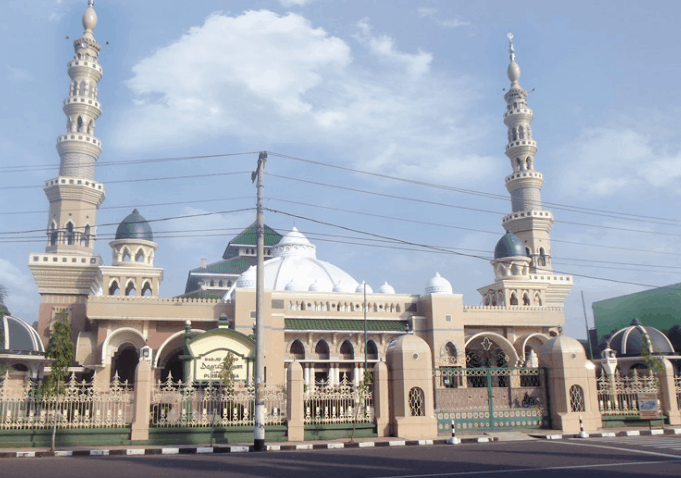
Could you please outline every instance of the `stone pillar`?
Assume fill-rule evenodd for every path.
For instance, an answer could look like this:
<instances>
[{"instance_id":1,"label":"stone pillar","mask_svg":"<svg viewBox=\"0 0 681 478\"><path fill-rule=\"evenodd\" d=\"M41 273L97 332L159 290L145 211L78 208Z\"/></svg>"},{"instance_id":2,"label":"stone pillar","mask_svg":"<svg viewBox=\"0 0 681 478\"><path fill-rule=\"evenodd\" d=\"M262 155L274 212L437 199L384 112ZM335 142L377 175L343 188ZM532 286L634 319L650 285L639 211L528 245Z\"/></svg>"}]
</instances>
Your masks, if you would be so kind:
<instances>
[{"instance_id":1,"label":"stone pillar","mask_svg":"<svg viewBox=\"0 0 681 478\"><path fill-rule=\"evenodd\" d=\"M153 383L153 371L151 363L152 349L148 346L140 348L140 358L135 373L134 408L131 437L131 441L145 441L149 439L149 426L150 416L151 394Z\"/></svg>"},{"instance_id":2,"label":"stone pillar","mask_svg":"<svg viewBox=\"0 0 681 478\"><path fill-rule=\"evenodd\" d=\"M539 353L540 365L548 368L548 391L550 399L550 412L552 420L552 428L561 430L565 433L580 433L579 416L583 417L584 428L586 432L596 430L602 426L601 416L598 405L598 391L594 364L587 360L584 348L577 340L566 336L557 336L544 343Z\"/></svg>"},{"instance_id":3,"label":"stone pillar","mask_svg":"<svg viewBox=\"0 0 681 478\"><path fill-rule=\"evenodd\" d=\"M340 368L338 363L336 363L335 365L334 363L333 374L333 384L337 386L340 385Z\"/></svg>"},{"instance_id":4,"label":"stone pillar","mask_svg":"<svg viewBox=\"0 0 681 478\"><path fill-rule=\"evenodd\" d=\"M402 438L415 439L433 438L437 436L437 422L434 411L433 386L432 354L429 346L424 340L415 335L403 335L391 343L386 353L387 363L390 373L390 378L392 394L392 433Z\"/></svg>"},{"instance_id":5,"label":"stone pillar","mask_svg":"<svg viewBox=\"0 0 681 478\"><path fill-rule=\"evenodd\" d=\"M659 381L662 413L668 417L668 423L671 425L681 425L681 413L678 406L674 375L674 368L671 362L667 358L662 358L662 362L664 366L665 372L659 377Z\"/></svg>"},{"instance_id":6,"label":"stone pillar","mask_svg":"<svg viewBox=\"0 0 681 478\"><path fill-rule=\"evenodd\" d=\"M356 389L359 385L360 381L359 380L360 371L359 373L359 366L356 362L354 365L353 378L353 387Z\"/></svg>"},{"instance_id":7,"label":"stone pillar","mask_svg":"<svg viewBox=\"0 0 681 478\"><path fill-rule=\"evenodd\" d=\"M95 391L108 391L110 387L111 379L111 366L110 364L103 367L97 367L93 378L94 382L93 386Z\"/></svg>"},{"instance_id":8,"label":"stone pillar","mask_svg":"<svg viewBox=\"0 0 681 478\"><path fill-rule=\"evenodd\" d=\"M390 435L390 411L388 369L387 365L382 361L375 364L373 371L373 395L375 419L377 430L377 436L382 437Z\"/></svg>"},{"instance_id":9,"label":"stone pillar","mask_svg":"<svg viewBox=\"0 0 681 478\"><path fill-rule=\"evenodd\" d=\"M307 389L308 390L310 390L310 364L306 362L304 370L304 382Z\"/></svg>"},{"instance_id":10,"label":"stone pillar","mask_svg":"<svg viewBox=\"0 0 681 478\"><path fill-rule=\"evenodd\" d=\"M304 384L303 371L300 363L294 360L289 366L287 372L287 417L288 441L304 441Z\"/></svg>"}]
</instances>

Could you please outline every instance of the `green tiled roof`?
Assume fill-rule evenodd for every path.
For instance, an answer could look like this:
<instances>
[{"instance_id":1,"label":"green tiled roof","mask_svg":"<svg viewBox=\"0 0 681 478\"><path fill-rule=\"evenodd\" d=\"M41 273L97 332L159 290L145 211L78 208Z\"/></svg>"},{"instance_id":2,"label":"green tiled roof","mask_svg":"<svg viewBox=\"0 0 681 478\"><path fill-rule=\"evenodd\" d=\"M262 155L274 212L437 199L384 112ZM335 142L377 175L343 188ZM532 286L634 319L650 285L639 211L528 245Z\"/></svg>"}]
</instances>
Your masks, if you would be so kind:
<instances>
[{"instance_id":1,"label":"green tiled roof","mask_svg":"<svg viewBox=\"0 0 681 478\"><path fill-rule=\"evenodd\" d=\"M333 330L364 331L364 320L338 319L310 319L288 318L285 321L285 330ZM404 332L406 322L399 320L367 320L367 331L376 332Z\"/></svg>"},{"instance_id":2,"label":"green tiled roof","mask_svg":"<svg viewBox=\"0 0 681 478\"><path fill-rule=\"evenodd\" d=\"M222 257L226 259L232 256L230 249L240 245L256 246L256 226L254 222L230 241ZM278 244L283 236L265 224L264 243L265 246L272 246Z\"/></svg>"},{"instance_id":3,"label":"green tiled roof","mask_svg":"<svg viewBox=\"0 0 681 478\"><path fill-rule=\"evenodd\" d=\"M193 269L192 272L218 273L227 274L241 274L251 266L256 264L257 260L256 256L239 256L230 260L222 261L208 265L206 269L201 268Z\"/></svg>"}]
</instances>

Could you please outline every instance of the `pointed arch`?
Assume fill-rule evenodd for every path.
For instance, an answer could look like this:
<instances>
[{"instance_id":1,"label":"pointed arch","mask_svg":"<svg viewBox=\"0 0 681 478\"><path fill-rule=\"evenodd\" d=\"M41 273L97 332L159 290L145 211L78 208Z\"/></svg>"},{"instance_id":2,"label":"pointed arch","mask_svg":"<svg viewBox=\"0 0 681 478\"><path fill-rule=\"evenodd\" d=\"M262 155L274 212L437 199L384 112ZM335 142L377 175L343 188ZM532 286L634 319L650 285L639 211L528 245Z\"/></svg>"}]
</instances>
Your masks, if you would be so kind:
<instances>
[{"instance_id":1,"label":"pointed arch","mask_svg":"<svg viewBox=\"0 0 681 478\"><path fill-rule=\"evenodd\" d=\"M125 296L135 296L136 294L136 289L134 281L131 278L127 283L125 291Z\"/></svg>"},{"instance_id":2,"label":"pointed arch","mask_svg":"<svg viewBox=\"0 0 681 478\"><path fill-rule=\"evenodd\" d=\"M328 344L325 339L319 339L315 345L315 354L317 359L329 359L329 348Z\"/></svg>"},{"instance_id":3,"label":"pointed arch","mask_svg":"<svg viewBox=\"0 0 681 478\"><path fill-rule=\"evenodd\" d=\"M83 247L89 247L90 239L91 229L89 224L86 224L86 225L80 239L80 245Z\"/></svg>"},{"instance_id":4,"label":"pointed arch","mask_svg":"<svg viewBox=\"0 0 681 478\"><path fill-rule=\"evenodd\" d=\"M536 305L541 306L543 305L540 293L539 292L535 292L534 296L534 300Z\"/></svg>"},{"instance_id":5,"label":"pointed arch","mask_svg":"<svg viewBox=\"0 0 681 478\"><path fill-rule=\"evenodd\" d=\"M352 344L349 339L348 341L347 339L341 343L339 348L339 352L342 357L346 359L354 359L354 348Z\"/></svg>"},{"instance_id":6,"label":"pointed arch","mask_svg":"<svg viewBox=\"0 0 681 478\"><path fill-rule=\"evenodd\" d=\"M146 280L143 285L140 296L152 296L153 292L150 281Z\"/></svg>"},{"instance_id":7,"label":"pointed arch","mask_svg":"<svg viewBox=\"0 0 681 478\"><path fill-rule=\"evenodd\" d=\"M131 255L129 249L126 247L125 247L122 252L122 256L123 262L130 262L131 260Z\"/></svg>"},{"instance_id":8,"label":"pointed arch","mask_svg":"<svg viewBox=\"0 0 681 478\"><path fill-rule=\"evenodd\" d=\"M78 116L77 121L77 132L82 133L83 131L84 124L82 116Z\"/></svg>"},{"instance_id":9,"label":"pointed arch","mask_svg":"<svg viewBox=\"0 0 681 478\"><path fill-rule=\"evenodd\" d=\"M291 357L297 360L305 360L306 353L304 345L300 339L294 339L289 345L288 350Z\"/></svg>"},{"instance_id":10,"label":"pointed arch","mask_svg":"<svg viewBox=\"0 0 681 478\"><path fill-rule=\"evenodd\" d=\"M181 335L185 333L184 329L173 334L163 342L156 352L153 364L155 368L157 368L164 365L163 362L169 354L167 353L166 349L170 348L171 353L176 348L184 347L184 340ZM191 328L190 333L194 335L198 335L207 332L204 330ZM178 379L182 377L174 377Z\"/></svg>"},{"instance_id":11,"label":"pointed arch","mask_svg":"<svg viewBox=\"0 0 681 478\"><path fill-rule=\"evenodd\" d=\"M135 257L135 262L141 263L145 262L145 256L144 251L142 247L140 247L137 251Z\"/></svg>"},{"instance_id":12,"label":"pointed arch","mask_svg":"<svg viewBox=\"0 0 681 478\"><path fill-rule=\"evenodd\" d=\"M368 340L366 346L367 359L376 360L378 359L378 348L374 340Z\"/></svg>"},{"instance_id":13,"label":"pointed arch","mask_svg":"<svg viewBox=\"0 0 681 478\"><path fill-rule=\"evenodd\" d=\"M87 134L90 135L94 135L95 125L94 119L91 119L88 124L87 130Z\"/></svg>"},{"instance_id":14,"label":"pointed arch","mask_svg":"<svg viewBox=\"0 0 681 478\"><path fill-rule=\"evenodd\" d=\"M542 333L533 333L528 335L523 338L519 348L522 354L521 360L524 364L527 359L527 351L528 347L532 348L538 353L541 346L551 338ZM530 343L534 341L534 344Z\"/></svg>"},{"instance_id":15,"label":"pointed arch","mask_svg":"<svg viewBox=\"0 0 681 478\"><path fill-rule=\"evenodd\" d=\"M542 266L546 266L547 264L547 257L545 253L545 249L542 247L540 247L539 254L540 254L539 261L539 265Z\"/></svg>"},{"instance_id":16,"label":"pointed arch","mask_svg":"<svg viewBox=\"0 0 681 478\"><path fill-rule=\"evenodd\" d=\"M510 305L512 306L516 305L515 306L519 305L518 302L518 297L516 293L517 292L512 292L510 298Z\"/></svg>"},{"instance_id":17,"label":"pointed arch","mask_svg":"<svg viewBox=\"0 0 681 478\"><path fill-rule=\"evenodd\" d=\"M78 96L85 96L86 87L86 83L85 80L82 80L79 85L78 94Z\"/></svg>"},{"instance_id":18,"label":"pointed arch","mask_svg":"<svg viewBox=\"0 0 681 478\"><path fill-rule=\"evenodd\" d=\"M103 365L108 365L115 354L122 346L129 344L135 347L137 351L146 344L145 338L138 330L131 327L123 327L112 332L104 341L102 345L102 355L101 359Z\"/></svg>"},{"instance_id":19,"label":"pointed arch","mask_svg":"<svg viewBox=\"0 0 681 478\"><path fill-rule=\"evenodd\" d=\"M53 220L49 227L49 237L50 245L53 246L57 245L58 240L58 236L57 225Z\"/></svg>"},{"instance_id":20,"label":"pointed arch","mask_svg":"<svg viewBox=\"0 0 681 478\"><path fill-rule=\"evenodd\" d=\"M491 332L481 332L470 337L465 344L465 349L468 350L471 345L475 340L487 338L492 341L509 357L508 363L511 367L518 363L519 357L513 345L503 336L497 333Z\"/></svg>"},{"instance_id":21,"label":"pointed arch","mask_svg":"<svg viewBox=\"0 0 681 478\"><path fill-rule=\"evenodd\" d=\"M108 293L109 296L117 296L120 294L120 290L118 282L116 279L112 280L109 286Z\"/></svg>"},{"instance_id":22,"label":"pointed arch","mask_svg":"<svg viewBox=\"0 0 681 478\"><path fill-rule=\"evenodd\" d=\"M70 221L68 221L65 228L66 232L64 238L64 244L69 245L74 245L75 239L74 224Z\"/></svg>"},{"instance_id":23,"label":"pointed arch","mask_svg":"<svg viewBox=\"0 0 681 478\"><path fill-rule=\"evenodd\" d=\"M532 305L531 304L531 300L528 293L524 291L523 296L523 305L528 306Z\"/></svg>"}]
</instances>

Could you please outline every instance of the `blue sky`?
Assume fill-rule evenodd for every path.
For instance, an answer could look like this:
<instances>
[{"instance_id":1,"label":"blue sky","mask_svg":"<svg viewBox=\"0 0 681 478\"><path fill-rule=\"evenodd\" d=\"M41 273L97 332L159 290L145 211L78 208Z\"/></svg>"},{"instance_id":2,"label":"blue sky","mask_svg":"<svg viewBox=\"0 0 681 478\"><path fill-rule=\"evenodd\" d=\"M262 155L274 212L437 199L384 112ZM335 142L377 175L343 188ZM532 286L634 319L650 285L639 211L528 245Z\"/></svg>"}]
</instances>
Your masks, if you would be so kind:
<instances>
[{"instance_id":1,"label":"blue sky","mask_svg":"<svg viewBox=\"0 0 681 478\"><path fill-rule=\"evenodd\" d=\"M104 147L95 178L105 183L107 197L98 215L99 235L96 251L110 264L109 240L117 224L136 206L147 219L196 216L152 223L159 247L154 263L166 271L161 296L182 294L189 269L200 266L201 257L217 262L231 236L254 221L254 212L195 215L254 207L255 189L249 181L258 154L154 163L143 160L266 150L335 165L502 196L498 199L352 173L270 155L266 168L267 208L404 241L488 257L502 233L501 217L511 210L503 179L512 170L504 153L506 131L502 121L508 59L506 32L513 30L522 86L532 92L527 101L534 111L533 134L539 145L534 167L544 174L543 201L569 207L548 206L557 221L552 232L554 269L577 275L566 305L566 333L579 338L585 335L580 293L583 289L588 303L646 288L621 281L653 286L678 283L680 219L677 212L681 173L681 97L678 61L680 4L676 2L407 1L383 0L158 1L98 0L95 6L100 21L94 33L102 48L103 79L98 86L103 112L95 130ZM42 230L46 226L48 202L41 190L43 180L56 176L59 159L53 144L66 127L60 104L69 90L65 64L73 57L71 40L79 37L86 0L5 0L0 6L1 89L0 126L2 233ZM377 289L386 280L401 293L422 293L427 280L439 271L468 304L481 303L476 289L493 281L492 268L486 260L432 252L406 245L360 246L360 233L269 212L265 222L282 232L295 225L317 245L319 258L333 263ZM4 235L0 247L0 281L9 288L9 310L30 323L36 319L40 298L27 265L29 253L44 251L45 235L39 231ZM116 182L191 175L203 177L155 181ZM574 208L589 208L598 214L587 214Z\"/></svg>"}]
</instances>

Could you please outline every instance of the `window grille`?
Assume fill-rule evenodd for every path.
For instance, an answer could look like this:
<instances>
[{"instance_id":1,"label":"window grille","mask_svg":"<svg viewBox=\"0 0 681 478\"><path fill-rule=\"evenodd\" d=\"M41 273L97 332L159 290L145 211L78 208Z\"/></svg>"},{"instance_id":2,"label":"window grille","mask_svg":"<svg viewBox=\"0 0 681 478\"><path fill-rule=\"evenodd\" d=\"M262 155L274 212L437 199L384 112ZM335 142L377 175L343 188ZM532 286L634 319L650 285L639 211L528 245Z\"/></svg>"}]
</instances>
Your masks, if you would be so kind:
<instances>
[{"instance_id":1,"label":"window grille","mask_svg":"<svg viewBox=\"0 0 681 478\"><path fill-rule=\"evenodd\" d=\"M425 407L425 398L423 390L417 387L413 387L409 392L409 398L410 416L424 416L425 414L424 405Z\"/></svg>"}]
</instances>

